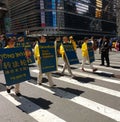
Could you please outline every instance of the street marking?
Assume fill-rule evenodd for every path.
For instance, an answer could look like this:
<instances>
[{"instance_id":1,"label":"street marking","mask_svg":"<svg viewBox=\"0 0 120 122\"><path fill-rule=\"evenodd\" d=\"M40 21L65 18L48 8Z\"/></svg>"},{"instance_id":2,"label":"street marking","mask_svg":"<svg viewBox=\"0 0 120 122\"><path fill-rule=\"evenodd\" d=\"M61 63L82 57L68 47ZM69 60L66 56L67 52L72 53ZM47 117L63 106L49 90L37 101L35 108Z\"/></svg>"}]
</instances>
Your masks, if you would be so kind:
<instances>
[{"instance_id":1,"label":"street marking","mask_svg":"<svg viewBox=\"0 0 120 122\"><path fill-rule=\"evenodd\" d=\"M79 96L80 97L75 97L70 100L72 101L87 108L92 110L103 115L108 117L117 121L120 121L120 111L117 110L103 105L93 101Z\"/></svg>"},{"instance_id":2,"label":"street marking","mask_svg":"<svg viewBox=\"0 0 120 122\"><path fill-rule=\"evenodd\" d=\"M50 89L46 88L41 85L36 85L27 81L25 82L28 84L34 86L41 89L46 91L52 94L54 94L54 92ZM44 84L43 82L42 84ZM46 83L45 85L47 85Z\"/></svg>"},{"instance_id":3,"label":"street marking","mask_svg":"<svg viewBox=\"0 0 120 122\"><path fill-rule=\"evenodd\" d=\"M22 96L18 98L19 102L16 100L11 96L7 93L6 92L7 91L1 92L0 91L0 95L1 95L7 99L15 105L17 106L22 110L32 117L39 122L67 122L57 116L43 109L39 106L34 103L23 97Z\"/></svg>"},{"instance_id":4,"label":"street marking","mask_svg":"<svg viewBox=\"0 0 120 122\"><path fill-rule=\"evenodd\" d=\"M87 88L97 91L105 93L116 97L120 97L120 92L115 90L110 89L103 87L92 84L86 83L81 83L76 80L68 78L63 77L57 78L54 77L54 79L58 79L65 82L76 85Z\"/></svg>"},{"instance_id":5,"label":"street marking","mask_svg":"<svg viewBox=\"0 0 120 122\"><path fill-rule=\"evenodd\" d=\"M17 106L21 105L21 103L17 101L5 91L4 92L0 92L0 95L4 96L6 98L13 103L13 104Z\"/></svg>"},{"instance_id":6,"label":"street marking","mask_svg":"<svg viewBox=\"0 0 120 122\"><path fill-rule=\"evenodd\" d=\"M106 69L111 71L115 70L113 71L120 71L120 69L109 67L102 66L96 65L95 61L94 64L93 62L94 67L102 69ZM73 67L76 67L74 68L81 69L81 64L80 63L78 67L78 65ZM113 73L105 71L100 71L100 70L98 71L103 72L113 74ZM62 64L58 64L61 66L65 65L64 64L63 62ZM84 68L87 69L85 68L89 69L87 67ZM85 65L87 66L89 65ZM116 66L118 66L117 64ZM92 70L92 69L91 68L91 70Z\"/></svg>"},{"instance_id":7,"label":"street marking","mask_svg":"<svg viewBox=\"0 0 120 122\"><path fill-rule=\"evenodd\" d=\"M96 74L88 73L84 72L84 74L81 70L81 72L73 71L72 69L72 72L79 76L87 77L92 78L103 81L117 84L120 84L120 81L118 80L108 78L100 76L94 75ZM62 71L62 68L58 68L58 71ZM68 71L64 71L67 72L68 74Z\"/></svg>"},{"instance_id":8,"label":"street marking","mask_svg":"<svg viewBox=\"0 0 120 122\"><path fill-rule=\"evenodd\" d=\"M115 61L110 61L110 64L114 64L112 65L119 64L120 66L120 62ZM97 60L97 58L94 63L98 63L96 64L101 63L101 60ZM119 58L117 58L118 60L119 61ZM115 58L114 57L114 59L115 59Z\"/></svg>"},{"instance_id":9,"label":"street marking","mask_svg":"<svg viewBox=\"0 0 120 122\"><path fill-rule=\"evenodd\" d=\"M115 74L110 72L105 71L97 70L96 73L103 73L111 75ZM91 71L92 73L92 69L86 68L85 69L85 70L90 72ZM81 69L80 67L79 69Z\"/></svg>"},{"instance_id":10,"label":"street marking","mask_svg":"<svg viewBox=\"0 0 120 122\"><path fill-rule=\"evenodd\" d=\"M117 84L120 84L120 81L118 80L107 78L100 76L96 76L95 74L85 73L87 72L82 73L84 72L79 72L79 73L75 71L72 70L72 72L79 76L87 77L92 78L103 81ZM35 69L30 71L38 73L39 72L38 69ZM58 71L62 71L62 68L58 68ZM68 74L68 71L64 71L67 72Z\"/></svg>"},{"instance_id":11,"label":"street marking","mask_svg":"<svg viewBox=\"0 0 120 122\"><path fill-rule=\"evenodd\" d=\"M87 84L78 82L77 80L70 78L62 77L58 77L60 78L52 77L55 79L61 80L61 81L76 85L87 88L97 91L105 93L116 97L120 97L120 92L115 90L110 89L103 87L88 83ZM37 73L38 73L38 70L32 70L32 72ZM36 86L43 89L44 91L44 86L43 88L40 86ZM50 92L52 92L51 90Z\"/></svg>"},{"instance_id":12,"label":"street marking","mask_svg":"<svg viewBox=\"0 0 120 122\"><path fill-rule=\"evenodd\" d=\"M53 91L48 93L56 94L61 97L65 98L70 101L71 101L80 105L96 112L100 114L108 117L117 121L120 121L120 111L117 110L104 105L88 99L80 96L76 96L76 95L62 90L57 88L53 88L52 90ZM28 84L35 86L36 87L38 86L31 83ZM48 88L44 88L44 90L48 92ZM43 87L42 85L41 87Z\"/></svg>"},{"instance_id":13,"label":"street marking","mask_svg":"<svg viewBox=\"0 0 120 122\"><path fill-rule=\"evenodd\" d=\"M106 69L111 71L115 70L113 71L120 71L120 69L112 68L113 67L108 67L95 65L93 66L97 68Z\"/></svg>"}]
</instances>

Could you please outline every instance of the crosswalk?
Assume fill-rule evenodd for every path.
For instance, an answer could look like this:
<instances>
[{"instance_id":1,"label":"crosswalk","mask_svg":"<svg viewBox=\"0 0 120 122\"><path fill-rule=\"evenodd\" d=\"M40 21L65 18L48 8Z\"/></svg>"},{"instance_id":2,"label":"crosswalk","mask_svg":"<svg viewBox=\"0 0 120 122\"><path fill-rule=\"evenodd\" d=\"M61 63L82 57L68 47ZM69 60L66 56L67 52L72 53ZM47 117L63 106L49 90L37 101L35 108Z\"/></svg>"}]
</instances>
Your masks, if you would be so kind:
<instances>
[{"instance_id":1,"label":"crosswalk","mask_svg":"<svg viewBox=\"0 0 120 122\"><path fill-rule=\"evenodd\" d=\"M6 99L15 106L19 106L17 109L23 110L20 112L25 112L28 116L32 117L35 121L32 120L32 122L83 122L95 122L99 120L99 122L120 122L120 79L115 77L114 78L115 74L119 75L120 71L120 62L111 61L111 66L116 66L117 68L101 66L99 66L100 62L100 60L96 60L93 65L99 69L94 74L87 64L85 68L87 72L82 72L81 69L80 65L78 66L74 65L72 71L75 76L74 78L70 78L68 71L65 71L65 75L61 75L60 73L62 70L62 62L60 65L57 72L52 72L53 80L57 86L54 88L50 88L48 84L44 82L43 83L42 85L37 85L36 82L36 78L38 74L38 70L37 67L31 68L30 71L31 75L34 79L31 81L27 81L21 84L21 88L23 92L26 96L23 95L22 97L16 98L13 91L11 94L7 94L6 91L0 91L0 96L4 97ZM37 102L41 102L40 101L36 102L39 97L41 97L48 101L49 99L51 102L51 106L50 104L49 109L45 109ZM30 96L32 96L32 98L36 98L36 101L34 99L30 99ZM1 73L0 73L1 76L3 74ZM29 97L25 97L28 95ZM87 119L85 118L88 117Z\"/></svg>"}]
</instances>

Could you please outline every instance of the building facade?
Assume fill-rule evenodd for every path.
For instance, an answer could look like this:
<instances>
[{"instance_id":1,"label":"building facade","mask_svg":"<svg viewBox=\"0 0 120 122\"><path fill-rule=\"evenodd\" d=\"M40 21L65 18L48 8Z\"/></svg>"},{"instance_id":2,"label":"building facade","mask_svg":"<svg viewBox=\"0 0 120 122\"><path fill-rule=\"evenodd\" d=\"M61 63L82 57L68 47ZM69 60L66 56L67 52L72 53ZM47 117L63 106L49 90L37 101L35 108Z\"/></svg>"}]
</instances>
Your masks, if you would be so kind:
<instances>
[{"instance_id":1,"label":"building facade","mask_svg":"<svg viewBox=\"0 0 120 122\"><path fill-rule=\"evenodd\" d=\"M109 6L109 0L8 0L8 4L11 22L11 30L13 33L17 33L28 32L31 34L47 34L48 36L67 35L77 35L75 36L82 35L90 35L101 36L105 35L110 36L115 36L116 34L116 16L114 13L114 3Z\"/></svg>"},{"instance_id":2,"label":"building facade","mask_svg":"<svg viewBox=\"0 0 120 122\"><path fill-rule=\"evenodd\" d=\"M5 0L0 0L0 34L1 34L6 32L5 25L5 19L7 11L6 2Z\"/></svg>"},{"instance_id":3,"label":"building facade","mask_svg":"<svg viewBox=\"0 0 120 122\"><path fill-rule=\"evenodd\" d=\"M116 3L115 9L116 7L115 11L116 9L116 18L117 22L116 20L117 28L117 34L120 40L120 0L117 0L115 1Z\"/></svg>"}]
</instances>

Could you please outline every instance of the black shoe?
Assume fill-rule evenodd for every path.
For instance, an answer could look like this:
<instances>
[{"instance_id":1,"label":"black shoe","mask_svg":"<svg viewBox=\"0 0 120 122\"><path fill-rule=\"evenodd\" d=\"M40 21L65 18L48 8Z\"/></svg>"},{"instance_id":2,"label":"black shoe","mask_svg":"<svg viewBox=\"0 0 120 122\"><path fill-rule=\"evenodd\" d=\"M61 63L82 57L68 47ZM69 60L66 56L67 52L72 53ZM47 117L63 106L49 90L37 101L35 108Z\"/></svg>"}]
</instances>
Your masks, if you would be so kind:
<instances>
[{"instance_id":1,"label":"black shoe","mask_svg":"<svg viewBox=\"0 0 120 122\"><path fill-rule=\"evenodd\" d=\"M51 85L53 86L49 86L52 88L56 86L56 84Z\"/></svg>"},{"instance_id":2,"label":"black shoe","mask_svg":"<svg viewBox=\"0 0 120 122\"><path fill-rule=\"evenodd\" d=\"M13 87L12 85L10 89L14 89L14 85Z\"/></svg>"},{"instance_id":3,"label":"black shoe","mask_svg":"<svg viewBox=\"0 0 120 122\"><path fill-rule=\"evenodd\" d=\"M104 64L100 64L100 66L104 66Z\"/></svg>"},{"instance_id":4,"label":"black shoe","mask_svg":"<svg viewBox=\"0 0 120 122\"><path fill-rule=\"evenodd\" d=\"M42 85L42 83L37 83L37 85Z\"/></svg>"},{"instance_id":5,"label":"black shoe","mask_svg":"<svg viewBox=\"0 0 120 122\"><path fill-rule=\"evenodd\" d=\"M17 95L18 97L23 95L20 94L22 93L17 92L19 93L16 93L16 97Z\"/></svg>"},{"instance_id":6,"label":"black shoe","mask_svg":"<svg viewBox=\"0 0 120 122\"><path fill-rule=\"evenodd\" d=\"M12 90L7 88L6 91L7 89L7 93L10 93L11 91Z\"/></svg>"},{"instance_id":7,"label":"black shoe","mask_svg":"<svg viewBox=\"0 0 120 122\"><path fill-rule=\"evenodd\" d=\"M94 72L98 70L97 68L94 68L93 71Z\"/></svg>"},{"instance_id":8,"label":"black shoe","mask_svg":"<svg viewBox=\"0 0 120 122\"><path fill-rule=\"evenodd\" d=\"M110 67L110 65L108 65L105 67Z\"/></svg>"},{"instance_id":9,"label":"black shoe","mask_svg":"<svg viewBox=\"0 0 120 122\"><path fill-rule=\"evenodd\" d=\"M64 75L64 72L62 70L61 75Z\"/></svg>"}]
</instances>

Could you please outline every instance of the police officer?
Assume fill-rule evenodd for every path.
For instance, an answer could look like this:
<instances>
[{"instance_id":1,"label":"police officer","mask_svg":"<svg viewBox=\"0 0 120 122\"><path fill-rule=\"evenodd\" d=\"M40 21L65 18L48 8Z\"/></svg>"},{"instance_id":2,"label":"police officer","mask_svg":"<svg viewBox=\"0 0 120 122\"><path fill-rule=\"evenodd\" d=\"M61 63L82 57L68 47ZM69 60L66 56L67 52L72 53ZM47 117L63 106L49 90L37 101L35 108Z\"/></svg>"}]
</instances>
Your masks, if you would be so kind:
<instances>
[{"instance_id":1,"label":"police officer","mask_svg":"<svg viewBox=\"0 0 120 122\"><path fill-rule=\"evenodd\" d=\"M105 37L103 38L103 42L101 46L101 64L99 65L104 66L104 58L106 60L106 64L108 64L105 66L109 67L110 66L109 55L109 39Z\"/></svg>"}]
</instances>

